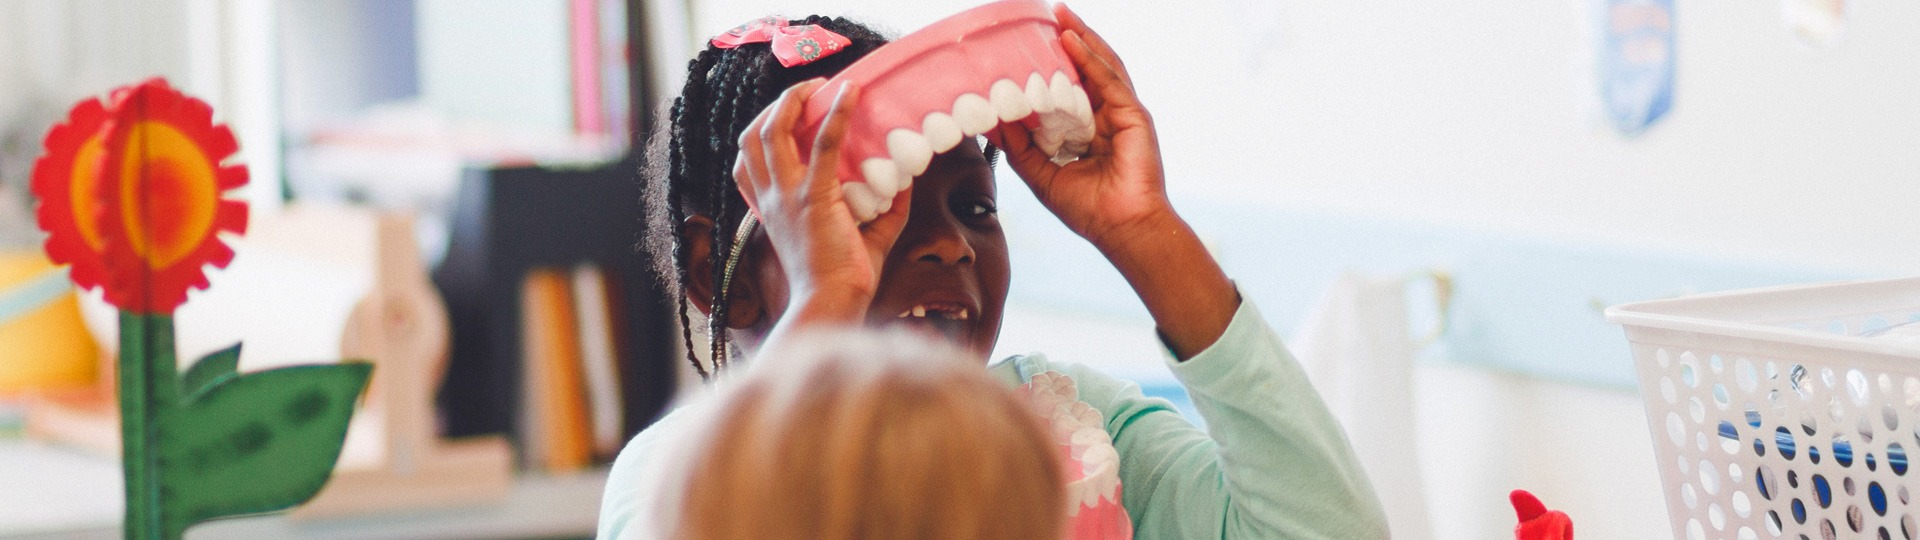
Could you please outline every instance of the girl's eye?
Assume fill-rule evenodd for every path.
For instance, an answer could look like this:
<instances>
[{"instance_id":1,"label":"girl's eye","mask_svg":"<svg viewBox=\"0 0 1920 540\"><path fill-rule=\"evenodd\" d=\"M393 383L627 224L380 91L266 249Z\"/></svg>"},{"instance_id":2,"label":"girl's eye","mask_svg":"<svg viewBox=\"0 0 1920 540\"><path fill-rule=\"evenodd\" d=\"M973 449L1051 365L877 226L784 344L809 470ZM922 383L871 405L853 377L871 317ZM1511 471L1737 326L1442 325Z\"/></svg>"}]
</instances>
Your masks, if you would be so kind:
<instances>
[{"instance_id":1,"label":"girl's eye","mask_svg":"<svg viewBox=\"0 0 1920 540\"><path fill-rule=\"evenodd\" d=\"M963 203L963 216L970 217L981 217L996 214L997 210L991 203L981 202Z\"/></svg>"}]
</instances>

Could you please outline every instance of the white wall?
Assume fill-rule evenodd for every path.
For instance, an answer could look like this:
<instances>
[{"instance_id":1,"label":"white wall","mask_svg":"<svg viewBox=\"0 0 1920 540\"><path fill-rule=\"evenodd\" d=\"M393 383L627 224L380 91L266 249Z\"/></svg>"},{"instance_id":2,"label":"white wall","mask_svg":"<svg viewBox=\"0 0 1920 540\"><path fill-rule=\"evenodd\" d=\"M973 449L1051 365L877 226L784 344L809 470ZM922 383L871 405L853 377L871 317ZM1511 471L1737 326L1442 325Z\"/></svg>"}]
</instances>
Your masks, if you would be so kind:
<instances>
[{"instance_id":1,"label":"white wall","mask_svg":"<svg viewBox=\"0 0 1920 540\"><path fill-rule=\"evenodd\" d=\"M42 100L59 102L61 114L72 101L94 92L100 93L139 77L162 75L179 81L188 75L185 4L184 0L129 2L105 0L9 0L0 21L0 65L0 113L16 111Z\"/></svg>"},{"instance_id":2,"label":"white wall","mask_svg":"<svg viewBox=\"0 0 1920 540\"><path fill-rule=\"evenodd\" d=\"M1920 141L1920 72L1903 68L1920 48L1920 5L1900 2L1855 2L1849 37L1832 49L1810 50L1796 43L1780 25L1778 4L1770 2L1678 2L1678 82L1671 117L1639 140L1625 140L1601 128L1595 113L1587 31L1589 3L1296 1L1281 3L1279 44L1254 75L1195 90L1181 80L1210 80L1209 73L1246 71L1228 55L1134 64L1144 92L1162 121L1171 170L1184 175L1181 191L1204 197L1247 196L1283 207L1312 207L1497 230L1811 264L1912 271L1920 266L1920 231L1900 226L1920 191L1920 157L1910 150ZM1133 19L1193 20L1192 30L1232 27L1219 1L1183 7L1191 16L1145 2L1127 8ZM1149 50L1141 34L1116 36L1124 50ZM1126 19L1116 9L1087 8L1093 21ZM1224 102L1252 102L1249 108L1192 105Z\"/></svg>"},{"instance_id":3,"label":"white wall","mask_svg":"<svg viewBox=\"0 0 1920 540\"><path fill-rule=\"evenodd\" d=\"M1160 127L1173 189L1180 198L1255 199L1280 210L1306 208L1620 245L1893 272L1920 271L1920 229L1901 226L1920 191L1920 128L1920 72L1909 67L1920 48L1920 3L1855 1L1845 36L1834 47L1804 47L1782 26L1778 2L1680 2L1676 9L1678 80L1672 113L1637 141L1616 136L1598 120L1590 48L1591 0L1521 3L1481 0L1411 3L1376 0L1201 0L1195 1L1087 0L1073 5L1121 51ZM965 0L918 2L725 0L696 3L694 34L703 38L759 14L839 13L907 31L975 3Z\"/></svg>"},{"instance_id":4,"label":"white wall","mask_svg":"<svg viewBox=\"0 0 1920 540\"><path fill-rule=\"evenodd\" d=\"M419 59L419 94L423 101L455 119L547 133L571 133L572 126L568 4L560 0L422 0L416 3Z\"/></svg>"}]
</instances>

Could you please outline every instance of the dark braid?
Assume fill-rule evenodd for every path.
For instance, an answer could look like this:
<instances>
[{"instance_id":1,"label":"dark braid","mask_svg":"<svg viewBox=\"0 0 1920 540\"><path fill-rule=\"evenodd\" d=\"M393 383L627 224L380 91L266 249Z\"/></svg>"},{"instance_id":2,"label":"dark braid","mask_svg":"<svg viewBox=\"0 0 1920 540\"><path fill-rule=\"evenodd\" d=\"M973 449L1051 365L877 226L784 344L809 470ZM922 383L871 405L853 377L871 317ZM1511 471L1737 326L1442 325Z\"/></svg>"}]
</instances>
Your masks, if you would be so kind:
<instances>
[{"instance_id":1,"label":"dark braid","mask_svg":"<svg viewBox=\"0 0 1920 540\"><path fill-rule=\"evenodd\" d=\"M709 374L696 357L686 310L685 285L689 279L707 279L718 292L726 261L733 246L734 233L746 207L737 190L732 173L739 135L748 124L787 87L815 77L830 77L888 41L869 27L843 19L814 16L790 23L820 25L851 40L847 49L804 65L787 68L774 59L767 43L747 44L731 50L708 46L689 62L686 83L669 110L669 120L650 140L647 215L650 234L646 245L667 291L679 291L679 315L689 360L704 379ZM677 234L685 220L692 215L708 216L714 222L709 259L712 275L689 276L688 248ZM710 330L713 341L712 358L725 358L719 351L727 346L725 334L730 315L725 298L711 298Z\"/></svg>"},{"instance_id":2,"label":"dark braid","mask_svg":"<svg viewBox=\"0 0 1920 540\"><path fill-rule=\"evenodd\" d=\"M656 272L661 276L674 276L673 283L666 288L675 298L675 308L679 321L687 358L702 379L709 379L709 374L699 361L692 348L692 337L690 323L686 313L687 300L683 290L676 284L685 280L685 266L676 262L671 265L679 269L672 272ZM661 161L656 149L665 149L665 160L671 168L670 177L679 177L682 171L683 153L679 144L658 144L668 139L678 139L684 131L678 125L684 109L684 100L675 99L668 114L672 122L667 128L673 134L669 137L654 136L655 144L650 144L648 161L654 163ZM686 217L679 204L664 204L664 209L668 217L668 223L676 225L684 222ZM678 260L683 256L676 241L671 242L676 248L671 256L661 253L656 247L652 257L655 261ZM655 231L670 231L675 229L654 228ZM653 247L657 242L648 242L649 247ZM649 199L649 210L654 206Z\"/></svg>"},{"instance_id":3,"label":"dark braid","mask_svg":"<svg viewBox=\"0 0 1920 540\"><path fill-rule=\"evenodd\" d=\"M724 266L732 250L732 225L723 225L729 221L730 191L738 190L730 172L719 167L731 168L732 159L723 162L714 159L709 165L717 170L707 171L714 180L710 183L710 215L715 218L716 224L711 231L711 249L709 253L709 267L714 269L710 291L721 291L724 279ZM724 367L724 348L728 345L724 337L729 319L728 301L724 298L710 298L709 338L711 346L709 359L713 362L713 369L717 372ZM723 86L718 89L711 117L725 119L728 123L722 125L733 125L730 113L738 106L737 88ZM717 155L725 146L725 134L709 134L709 146Z\"/></svg>"}]
</instances>

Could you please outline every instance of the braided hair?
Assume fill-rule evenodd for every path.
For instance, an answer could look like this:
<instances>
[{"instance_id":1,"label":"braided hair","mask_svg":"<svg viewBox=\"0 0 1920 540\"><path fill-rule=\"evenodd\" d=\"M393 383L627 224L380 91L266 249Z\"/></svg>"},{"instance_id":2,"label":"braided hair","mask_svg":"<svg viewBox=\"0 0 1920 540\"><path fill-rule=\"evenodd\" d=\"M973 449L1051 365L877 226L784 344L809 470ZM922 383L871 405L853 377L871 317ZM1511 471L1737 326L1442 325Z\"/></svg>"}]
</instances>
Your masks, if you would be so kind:
<instances>
[{"instance_id":1,"label":"braided hair","mask_svg":"<svg viewBox=\"0 0 1920 540\"><path fill-rule=\"evenodd\" d=\"M666 291L675 291L687 358L703 378L709 375L695 354L686 308L685 284L691 279L709 280L718 292L723 267L734 240L732 234L747 209L732 176L740 132L787 87L817 77L830 77L889 41L869 27L842 18L811 16L789 24L817 25L846 37L852 43L839 52L800 66L782 67L766 43L750 43L726 50L709 45L689 62L685 86L668 111L669 120L653 134L648 150L646 217L648 230L656 231L644 242ZM689 276L689 249L677 232L689 215L704 215L713 220L710 256L711 276ZM714 348L726 347L724 333L729 316L725 299L713 298L710 303Z\"/></svg>"}]
</instances>

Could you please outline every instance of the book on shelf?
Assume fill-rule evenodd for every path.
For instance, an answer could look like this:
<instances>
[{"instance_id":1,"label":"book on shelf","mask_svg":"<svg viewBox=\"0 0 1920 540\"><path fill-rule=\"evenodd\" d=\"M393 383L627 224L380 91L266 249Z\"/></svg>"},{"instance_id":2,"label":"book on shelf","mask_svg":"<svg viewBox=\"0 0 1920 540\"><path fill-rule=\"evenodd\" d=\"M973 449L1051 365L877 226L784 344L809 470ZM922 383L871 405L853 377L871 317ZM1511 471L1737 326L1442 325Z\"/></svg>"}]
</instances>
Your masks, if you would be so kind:
<instances>
[{"instance_id":1,"label":"book on shelf","mask_svg":"<svg viewBox=\"0 0 1920 540\"><path fill-rule=\"evenodd\" d=\"M618 315L609 293L611 284L598 265L583 264L566 271L548 268L529 271L523 293L524 387L523 421L529 427L522 443L529 468L553 471L575 470L593 463L611 460L625 443L624 407L619 374L618 345L614 331Z\"/></svg>"},{"instance_id":2,"label":"book on shelf","mask_svg":"<svg viewBox=\"0 0 1920 540\"><path fill-rule=\"evenodd\" d=\"M572 280L582 370L591 422L592 447L595 455L603 459L612 459L624 444L624 418L618 366L618 345L615 338L615 306L612 302L607 277L597 264L582 264L573 269Z\"/></svg>"},{"instance_id":3,"label":"book on shelf","mask_svg":"<svg viewBox=\"0 0 1920 540\"><path fill-rule=\"evenodd\" d=\"M594 458L591 421L587 407L579 328L570 272L544 268L529 271L523 288L524 386L523 422L526 427L521 443L528 468L549 471L572 471L591 465Z\"/></svg>"}]
</instances>

